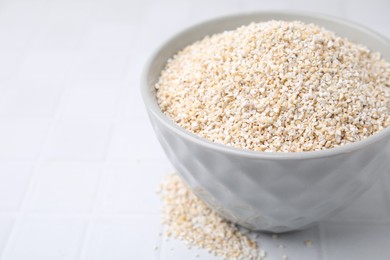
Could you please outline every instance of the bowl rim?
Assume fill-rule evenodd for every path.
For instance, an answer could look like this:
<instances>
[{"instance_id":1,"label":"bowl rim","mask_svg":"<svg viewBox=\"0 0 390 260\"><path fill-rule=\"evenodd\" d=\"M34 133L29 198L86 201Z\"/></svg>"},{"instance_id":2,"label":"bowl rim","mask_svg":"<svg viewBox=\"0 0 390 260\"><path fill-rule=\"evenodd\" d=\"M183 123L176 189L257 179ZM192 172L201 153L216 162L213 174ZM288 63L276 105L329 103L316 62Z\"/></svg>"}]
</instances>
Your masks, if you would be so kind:
<instances>
[{"instance_id":1,"label":"bowl rim","mask_svg":"<svg viewBox=\"0 0 390 260\"><path fill-rule=\"evenodd\" d=\"M374 31L369 28L348 20L333 16L313 12L291 11L259 11L255 12L247 12L221 16L216 18L208 19L202 22L189 26L170 37L161 44L152 54L144 66L141 78L141 95L147 110L166 127L183 138L209 149L232 155L255 159L299 160L304 159L312 159L337 156L343 154L347 154L381 141L390 136L390 126L389 126L377 133L359 141L328 149L315 151L293 152L268 152L248 150L213 142L203 137L197 135L178 125L170 118L162 112L155 99L153 93L150 89L151 87L148 78L152 65L163 49L172 44L182 35L198 28L201 28L210 24L221 22L227 20L248 16L259 15L273 16L288 15L300 16L306 18L319 19L326 20L342 24L372 35L386 43L390 47L390 40L384 36Z\"/></svg>"}]
</instances>

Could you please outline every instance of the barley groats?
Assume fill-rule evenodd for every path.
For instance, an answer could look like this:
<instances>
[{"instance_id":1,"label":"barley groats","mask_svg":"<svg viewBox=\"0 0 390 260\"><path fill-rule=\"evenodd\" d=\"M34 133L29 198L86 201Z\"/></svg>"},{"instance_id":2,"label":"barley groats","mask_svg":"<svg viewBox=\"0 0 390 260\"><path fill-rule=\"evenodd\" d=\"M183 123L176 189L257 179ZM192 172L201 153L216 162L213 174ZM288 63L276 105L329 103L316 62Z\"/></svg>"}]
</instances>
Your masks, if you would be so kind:
<instances>
[{"instance_id":1,"label":"barley groats","mask_svg":"<svg viewBox=\"0 0 390 260\"><path fill-rule=\"evenodd\" d=\"M233 30L209 36L185 48L169 60L156 85L158 102L163 112L180 126L211 141L239 148L260 151L293 152L318 150L330 148L361 140L378 132L390 124L390 64L381 59L380 54L372 52L365 47L354 43L314 24L305 24L301 22L270 21L261 23L255 23Z\"/></svg>"},{"instance_id":2,"label":"barley groats","mask_svg":"<svg viewBox=\"0 0 390 260\"><path fill-rule=\"evenodd\" d=\"M246 235L242 233L236 225L224 219L198 198L180 178L177 174L172 174L167 177L161 185L161 189L160 193L163 201L163 218L165 223L169 228L167 236L173 235L178 238L185 241L188 245L203 248L214 254L230 260L255 260L262 259L262 255L265 251L258 249L256 242Z\"/></svg>"}]
</instances>

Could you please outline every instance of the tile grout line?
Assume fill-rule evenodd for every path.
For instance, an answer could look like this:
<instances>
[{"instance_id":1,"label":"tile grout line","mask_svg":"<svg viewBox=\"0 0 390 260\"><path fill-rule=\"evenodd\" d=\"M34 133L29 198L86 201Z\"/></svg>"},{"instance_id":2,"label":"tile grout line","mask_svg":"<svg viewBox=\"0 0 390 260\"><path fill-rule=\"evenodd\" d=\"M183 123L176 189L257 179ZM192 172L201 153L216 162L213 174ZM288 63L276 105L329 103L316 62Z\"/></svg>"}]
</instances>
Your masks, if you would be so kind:
<instances>
[{"instance_id":1,"label":"tile grout line","mask_svg":"<svg viewBox=\"0 0 390 260\"><path fill-rule=\"evenodd\" d=\"M57 219L64 218L73 218L77 217L88 218L92 217L95 214L89 213L73 213L64 215L63 212L53 213L47 213L47 211L30 211L32 212L28 212L27 216L35 217L39 216L46 217L59 218ZM159 212L139 212L133 211L135 212L127 212L122 214L118 213L99 213L99 217L105 218L108 217L117 218L119 219L133 217L139 217L143 216L148 217L159 216ZM18 215L18 211L7 211L3 212L0 212L0 216L14 216ZM103 169L105 164L101 164Z\"/></svg>"},{"instance_id":2,"label":"tile grout line","mask_svg":"<svg viewBox=\"0 0 390 260\"><path fill-rule=\"evenodd\" d=\"M78 259L87 259L88 249L88 247L92 231L92 229L95 223L97 217L96 215L101 198L104 194L104 184L106 180L107 177L105 172L107 164L107 160L105 160L100 169L98 184L96 188L94 202L93 200L93 205L91 210L91 214L89 214L88 219L89 220L85 229L79 251L79 255Z\"/></svg>"},{"instance_id":3,"label":"tile grout line","mask_svg":"<svg viewBox=\"0 0 390 260\"><path fill-rule=\"evenodd\" d=\"M164 228L162 224L160 224L160 227L159 232L161 233L161 237L159 234L158 237L158 243L157 241L158 247L159 247L157 253L156 251L157 256L157 260L161 260L162 258L162 249L164 245L163 240L163 238Z\"/></svg>"},{"instance_id":4,"label":"tile grout line","mask_svg":"<svg viewBox=\"0 0 390 260\"><path fill-rule=\"evenodd\" d=\"M168 250L168 244L170 240L171 239L173 239L172 237L169 239L168 237L165 237L166 229L167 229L166 225L165 225L161 223L160 230L160 231L162 235L158 238L160 239L159 243L160 249L159 247L158 258L156 259L160 260L163 259L164 255L164 252Z\"/></svg>"},{"instance_id":5,"label":"tile grout line","mask_svg":"<svg viewBox=\"0 0 390 260\"><path fill-rule=\"evenodd\" d=\"M115 137L115 130L118 125L118 121L125 120L133 120L124 116L125 110L118 106L112 119L109 123L111 123L111 133L108 139L105 150L106 154L104 159L94 162L99 165L98 180L93 193L93 200L89 205L88 214L79 214L75 213L70 215L54 214L30 213L29 208L31 201L29 195L33 194L40 176L39 171L41 164L45 163L45 155L47 155L47 148L50 143L50 138L53 134L54 130L61 119L61 114L57 112L64 110L60 105L62 98L66 97L62 102L66 101L69 96L64 95L70 92L70 86L64 86L63 93L61 93L53 116L49 117L44 117L49 121L46 131L46 135L42 141L38 158L35 160L31 161L32 166L30 175L21 201L17 211L11 212L0 213L0 215L7 214L15 216L15 220L13 224L5 247L3 252L8 254L12 252L8 252L17 237L21 224L26 216L39 216L51 218L55 217L72 218L83 218L86 222L81 237L81 241L78 245L78 258L85 260L88 256L88 251L94 229L99 218L110 218L115 217L128 218L137 214L132 212L125 214L111 214L113 213L102 214L99 210L100 203L104 201L107 191L107 182L110 177L110 173L107 169L115 162L109 158L110 148L112 149L113 136ZM326 239L325 224L319 223L319 237L320 255L321 259L328 259L327 254L328 245ZM162 248L169 250L168 244L164 243L162 234L156 242L160 248L156 253L157 260L163 259ZM123 95L126 86L121 85L119 95ZM163 234L164 227L161 223L159 229ZM158 216L158 213L148 213L148 215ZM390 202L390 196L387 196L385 201ZM73 53L77 56L77 48ZM386 194L390 195L389 191L385 190ZM80 117L81 121L87 117ZM0 252L0 259L2 259L2 255ZM388 186L383 183L382 186ZM16 223L18 225L16 230ZM390 176L388 179L390 181Z\"/></svg>"},{"instance_id":6,"label":"tile grout line","mask_svg":"<svg viewBox=\"0 0 390 260\"><path fill-rule=\"evenodd\" d=\"M18 212L16 214L15 221L3 250L2 254L0 254L0 260L9 252L11 241L15 240L16 233L19 228L22 219L27 211L29 200L28 196L33 190L36 185L37 180L38 176L37 170L45 161L45 152L50 142L49 141L54 131L55 127L59 121L61 117L61 111L63 108L62 103L66 101L67 97L67 94L69 94L70 88L68 85L73 78L74 71L71 71L69 68L67 78L61 82L63 82L62 89L58 98L57 103L56 111L54 116L44 118L51 118L46 134L46 137L42 143L40 153L37 159L33 160L30 162L34 164L31 176L21 203L20 204ZM23 49L23 55L25 58L30 50L27 45ZM44 20L48 20L50 16L50 7L46 12L47 17ZM75 50L73 60L74 61L77 54ZM18 71L15 71L15 75L18 76Z\"/></svg>"},{"instance_id":7,"label":"tile grout line","mask_svg":"<svg viewBox=\"0 0 390 260\"><path fill-rule=\"evenodd\" d=\"M34 164L33 168L33 172L30 180L27 186L24 196L20 205L18 213L15 220L15 223L11 231L5 246L2 257L8 253L10 249L10 243L15 239L16 233L19 228L21 224L22 219L25 215L28 210L29 196L32 192L36 185L37 180L39 175L38 170L45 161L45 155L46 155L45 151L50 143L50 139L53 134L56 124L59 120L60 116L60 107L61 99L58 100L58 105L56 114L51 118L47 132L46 137L43 142L41 146L41 150L39 155ZM67 90L64 85L64 92ZM61 95L62 97L65 93L62 93Z\"/></svg>"},{"instance_id":8,"label":"tile grout line","mask_svg":"<svg viewBox=\"0 0 390 260\"><path fill-rule=\"evenodd\" d=\"M36 184L37 179L38 175L37 170L41 165L44 161L45 155L44 151L48 145L51 136L54 129L55 124L58 120L60 112L60 105L61 100L59 97L57 110L55 115L51 117L45 117L50 119L50 123L46 132L46 136L40 147L40 151L39 155L36 159L31 161L32 164L34 164L31 175L26 188L18 210L15 217L14 223L9 234L3 250L0 255L0 259L2 259L9 254L11 243L15 238L20 227L23 218L28 206L29 200L28 196L32 191ZM30 49L26 45L23 49L23 55L25 59ZM50 10L46 10L45 15L47 15L44 20L48 19ZM19 65L16 72L15 70L15 76L18 76L20 67ZM60 97L64 94L61 92ZM63 89L66 89L65 85Z\"/></svg>"},{"instance_id":9,"label":"tile grout line","mask_svg":"<svg viewBox=\"0 0 390 260\"><path fill-rule=\"evenodd\" d=\"M101 171L95 199L93 207L86 230L83 237L81 245L81 251L79 257L80 260L86 260L88 256L88 247L90 243L92 231L98 217L97 215L98 211L99 203L102 202L106 193L106 184L109 178L109 167L113 162L109 158L109 154L112 147L113 140L116 128L121 121L128 119L125 115L125 108L126 104L125 101L120 99L122 95L126 94L126 88L129 84L126 79L125 72L123 78L121 82L120 89L118 92L116 112L113 121L113 125L111 133L110 138L107 145L105 159ZM100 214L99 217L113 217L128 218L135 215L147 215L154 216L158 215L158 212L140 213L135 212L131 212L127 214ZM160 236L158 240L158 244L161 248L162 243L162 239ZM158 253L158 259L162 258L161 257L160 250ZM161 225L159 232L162 232L163 227ZM128 67L129 63L125 66ZM123 102L121 105L121 101Z\"/></svg>"},{"instance_id":10,"label":"tile grout line","mask_svg":"<svg viewBox=\"0 0 390 260\"><path fill-rule=\"evenodd\" d=\"M110 120L111 126L110 132L110 136L106 146L106 154L103 163L101 163L99 173L98 184L96 185L95 196L90 214L82 215L78 214L77 217L85 217L88 221L85 228L78 251L78 259L84 259L86 258L88 243L89 245L90 236L96 217L97 210L101 197L104 193L104 181L107 175L104 171L107 167L108 164L107 157L114 133L114 131L116 124L116 117L114 120ZM90 10L85 27L84 33L80 38L78 46L74 51L75 58L80 55L80 46L83 38L84 38L90 22L94 12L97 5L95 4L90 7ZM67 96L64 95L66 100L69 99L70 93L73 87L67 87ZM75 75L72 75L69 80L72 81ZM117 108L116 114L118 114L118 106ZM59 121L59 117L58 115L57 121ZM119 93L117 98L119 99ZM62 113L57 113L59 115ZM64 109L64 106L61 107Z\"/></svg>"},{"instance_id":11,"label":"tile grout line","mask_svg":"<svg viewBox=\"0 0 390 260\"><path fill-rule=\"evenodd\" d=\"M88 247L90 243L92 231L96 221L97 217L98 210L99 204L104 198L105 193L106 189L106 184L108 180L109 168L112 162L108 159L110 150L115 132L116 127L122 118L119 109L120 109L119 100L125 89L123 83L124 79L122 79L122 83L118 92L118 95L116 99L116 107L115 114L112 121L111 134L106 146L106 152L104 162L100 170L100 174L93 205L91 213L80 247L81 247L79 257L80 260L87 259L88 255ZM108 215L111 217L113 215Z\"/></svg>"},{"instance_id":12,"label":"tile grout line","mask_svg":"<svg viewBox=\"0 0 390 260\"><path fill-rule=\"evenodd\" d=\"M109 141L106 149L106 153L104 162L100 170L98 184L96 188L95 197L92 208L91 213L89 216L89 220L80 246L81 247L79 257L79 259L87 259L88 249L88 245L89 245L93 227L97 218L98 208L100 203L104 197L107 180L108 180L108 173L107 169L110 167L110 162L107 158L109 150L110 145L112 141L114 133L113 129L112 129ZM114 123L114 129L117 124L117 118L114 118Z\"/></svg>"}]
</instances>

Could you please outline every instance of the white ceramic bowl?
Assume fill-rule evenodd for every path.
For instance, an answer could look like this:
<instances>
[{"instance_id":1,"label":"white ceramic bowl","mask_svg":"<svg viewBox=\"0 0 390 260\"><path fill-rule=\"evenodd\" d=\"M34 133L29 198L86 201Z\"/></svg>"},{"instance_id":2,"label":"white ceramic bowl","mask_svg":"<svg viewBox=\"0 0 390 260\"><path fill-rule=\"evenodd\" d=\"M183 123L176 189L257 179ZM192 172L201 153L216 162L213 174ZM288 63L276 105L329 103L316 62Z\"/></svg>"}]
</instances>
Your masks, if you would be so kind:
<instances>
[{"instance_id":1,"label":"white ceramic bowl","mask_svg":"<svg viewBox=\"0 0 390 260\"><path fill-rule=\"evenodd\" d=\"M287 153L259 152L242 150L217 144L195 135L177 125L162 113L156 101L154 86L167 60L187 45L208 35L236 28L241 25L268 20L299 20L305 22L313 22L355 42L363 44L373 50L381 52L386 60L390 61L390 41L368 29L347 21L327 16L290 12L262 12L226 17L206 22L190 28L178 34L162 46L152 58L146 68L142 81L142 95L153 127L158 138L168 157L179 173L196 194L212 208L228 219L250 229L275 232L282 232L301 229L327 217L332 213L347 206L372 185L378 176L389 169L390 159L388 150L390 137L390 127L377 134L362 141L327 150L309 152Z\"/></svg>"}]
</instances>

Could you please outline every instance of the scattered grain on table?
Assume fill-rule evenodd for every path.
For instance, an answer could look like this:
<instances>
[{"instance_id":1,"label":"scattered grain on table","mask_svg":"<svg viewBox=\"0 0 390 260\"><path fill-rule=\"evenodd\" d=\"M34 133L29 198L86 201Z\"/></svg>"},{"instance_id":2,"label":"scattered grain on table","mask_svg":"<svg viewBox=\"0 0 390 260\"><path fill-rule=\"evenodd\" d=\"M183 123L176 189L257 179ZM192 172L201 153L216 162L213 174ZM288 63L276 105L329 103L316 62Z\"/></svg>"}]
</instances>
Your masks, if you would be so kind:
<instances>
[{"instance_id":1,"label":"scattered grain on table","mask_svg":"<svg viewBox=\"0 0 390 260\"><path fill-rule=\"evenodd\" d=\"M211 253L230 260L253 260L262 259L266 254L264 250L259 250L257 243L247 235L243 234L236 225L224 219L211 209L192 193L188 186L182 181L178 175L173 174L166 177L162 184L160 193L163 203L163 215L164 223L168 226L167 236L173 236L183 241L189 246L194 246L208 250Z\"/></svg>"}]
</instances>

